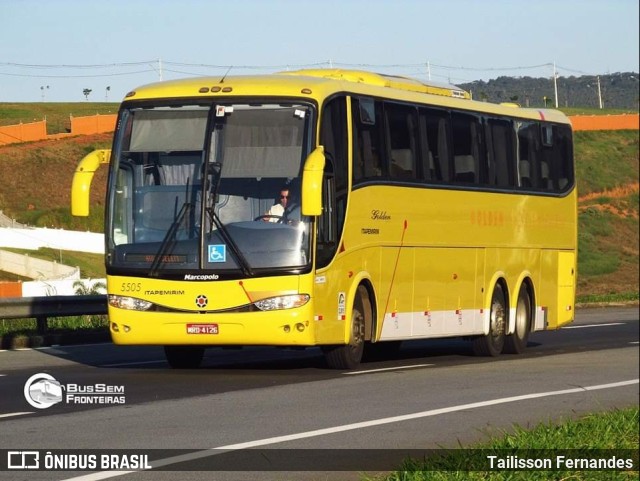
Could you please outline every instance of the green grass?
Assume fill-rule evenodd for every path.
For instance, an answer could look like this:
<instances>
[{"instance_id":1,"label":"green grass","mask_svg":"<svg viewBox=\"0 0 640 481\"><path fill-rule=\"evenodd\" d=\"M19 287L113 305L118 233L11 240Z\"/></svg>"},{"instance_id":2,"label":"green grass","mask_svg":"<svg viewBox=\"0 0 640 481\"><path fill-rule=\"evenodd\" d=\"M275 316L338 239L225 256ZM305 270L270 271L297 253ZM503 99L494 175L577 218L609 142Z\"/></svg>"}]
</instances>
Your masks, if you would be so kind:
<instances>
[{"instance_id":1,"label":"green grass","mask_svg":"<svg viewBox=\"0 0 640 481\"><path fill-rule=\"evenodd\" d=\"M582 107L563 107L558 109L564 113L568 116L581 115L611 115L626 114L630 113L635 114L639 112L634 111L627 109L611 109L607 108L603 109L596 108Z\"/></svg>"},{"instance_id":2,"label":"green grass","mask_svg":"<svg viewBox=\"0 0 640 481\"><path fill-rule=\"evenodd\" d=\"M588 457L595 456L594 450L628 450L621 457L635 453L636 470L639 444L638 426L639 422L639 413L638 406L601 413L594 413L577 420L568 420L559 424L549 422L540 424L532 429L526 429L516 425L512 432L471 448L448 451L442 457L426 461L406 460L397 471L383 478L363 478L370 480L400 481L501 480L517 481L540 480L564 480L579 481L586 480L619 481L638 480L638 471L619 471L557 470L551 471L519 470L487 471L491 467L486 456L491 453L498 455L514 454L522 458L541 456L554 456L554 450L569 451ZM605 458L613 453L604 451Z\"/></svg>"},{"instance_id":3,"label":"green grass","mask_svg":"<svg viewBox=\"0 0 640 481\"><path fill-rule=\"evenodd\" d=\"M638 180L639 171L638 164L638 154L639 144L638 131L579 131L574 133L574 142L576 169L576 177L578 181L578 191L581 196L591 192L599 192L617 187Z\"/></svg>"},{"instance_id":4,"label":"green grass","mask_svg":"<svg viewBox=\"0 0 640 481\"><path fill-rule=\"evenodd\" d=\"M607 249L600 243L602 237L609 237L612 233L612 216L594 209L588 209L579 215L578 256L579 262L578 271L581 276L597 276L611 273L616 271L620 265L620 252L618 251Z\"/></svg>"},{"instance_id":5,"label":"green grass","mask_svg":"<svg viewBox=\"0 0 640 481\"><path fill-rule=\"evenodd\" d=\"M40 121L46 118L47 122L47 133L50 134L67 132L70 128L70 115L75 117L95 115L96 114L114 114L118 112L119 103L95 102L85 102L63 103L46 102L36 103L6 103L0 102L0 125L11 125L21 123L27 123L36 121Z\"/></svg>"},{"instance_id":6,"label":"green grass","mask_svg":"<svg viewBox=\"0 0 640 481\"><path fill-rule=\"evenodd\" d=\"M95 315L78 316L51 318L47 319L48 333L75 331L94 330L104 330L108 329L108 321L107 316ZM35 319L0 319L0 336L4 336L8 335L15 336L35 336L37 332L37 324Z\"/></svg>"},{"instance_id":7,"label":"green grass","mask_svg":"<svg viewBox=\"0 0 640 481\"><path fill-rule=\"evenodd\" d=\"M97 232L102 232L104 229L104 212L105 210L103 205L92 205L89 217L76 217L72 216L69 207L62 207L47 209L36 209L24 212L19 215L19 221L25 224L38 227L59 226L64 226L69 230Z\"/></svg>"},{"instance_id":8,"label":"green grass","mask_svg":"<svg viewBox=\"0 0 640 481\"><path fill-rule=\"evenodd\" d=\"M638 302L640 299L640 294L639 291L605 294L594 294L579 296L577 296L577 303L588 304L608 304L623 303Z\"/></svg>"}]
</instances>

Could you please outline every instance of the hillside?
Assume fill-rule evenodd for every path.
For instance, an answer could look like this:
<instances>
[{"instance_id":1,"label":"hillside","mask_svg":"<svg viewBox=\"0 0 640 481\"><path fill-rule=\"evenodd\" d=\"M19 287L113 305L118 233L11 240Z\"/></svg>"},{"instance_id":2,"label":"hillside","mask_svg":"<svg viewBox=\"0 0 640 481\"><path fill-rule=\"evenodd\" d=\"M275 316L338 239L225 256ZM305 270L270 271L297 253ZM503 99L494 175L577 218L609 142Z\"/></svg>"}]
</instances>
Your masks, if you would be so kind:
<instances>
[{"instance_id":1,"label":"hillside","mask_svg":"<svg viewBox=\"0 0 640 481\"><path fill-rule=\"evenodd\" d=\"M638 182L639 170L638 153L638 131L606 131L602 132L575 132L575 152L579 194L579 295L638 293L639 285ZM91 197L91 215L88 219L71 217L69 211L70 190L73 173L79 160L93 149L111 147L111 133L74 137L61 140L16 144L0 147L0 178L4 179L0 191L0 210L22 223L50 227L62 227L77 230L102 231L107 169L99 169L94 179Z\"/></svg>"},{"instance_id":2,"label":"hillside","mask_svg":"<svg viewBox=\"0 0 640 481\"><path fill-rule=\"evenodd\" d=\"M558 107L562 109L569 108L578 109L591 108L598 109L600 97L605 108L637 112L639 104L639 74L632 72L599 75L600 89L600 96L598 92L598 78L594 76L582 76L558 77L557 81L558 95ZM473 99L499 103L504 102L516 102L523 106L536 107L545 107L544 98L547 97L547 107L555 107L555 94L552 76L548 78L516 77L500 77L487 81L476 81L458 85L464 89L473 93Z\"/></svg>"},{"instance_id":3,"label":"hillside","mask_svg":"<svg viewBox=\"0 0 640 481\"><path fill-rule=\"evenodd\" d=\"M99 232L103 230L102 209L104 202L107 173L106 169L101 169L96 173L91 194L92 215L88 219L71 217L69 208L72 177L79 160L92 151L99 148L111 148L112 133L80 136L57 140L49 140L19 144L11 144L0 148L0 177L3 181L0 190L0 209L4 214L17 220L21 223L43 227L63 227L76 230L88 230Z\"/></svg>"}]
</instances>

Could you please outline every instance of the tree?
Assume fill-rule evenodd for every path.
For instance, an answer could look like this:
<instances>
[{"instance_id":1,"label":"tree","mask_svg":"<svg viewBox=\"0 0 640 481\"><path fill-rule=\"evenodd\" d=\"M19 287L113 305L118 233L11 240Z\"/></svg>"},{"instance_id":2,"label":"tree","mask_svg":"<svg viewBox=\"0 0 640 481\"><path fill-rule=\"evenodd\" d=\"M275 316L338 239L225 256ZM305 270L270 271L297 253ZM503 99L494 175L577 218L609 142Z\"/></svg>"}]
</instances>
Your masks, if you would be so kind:
<instances>
[{"instance_id":1,"label":"tree","mask_svg":"<svg viewBox=\"0 0 640 481\"><path fill-rule=\"evenodd\" d=\"M88 102L88 97L89 95L92 91L92 89L85 88L84 90L83 88L83 94L85 97Z\"/></svg>"}]
</instances>

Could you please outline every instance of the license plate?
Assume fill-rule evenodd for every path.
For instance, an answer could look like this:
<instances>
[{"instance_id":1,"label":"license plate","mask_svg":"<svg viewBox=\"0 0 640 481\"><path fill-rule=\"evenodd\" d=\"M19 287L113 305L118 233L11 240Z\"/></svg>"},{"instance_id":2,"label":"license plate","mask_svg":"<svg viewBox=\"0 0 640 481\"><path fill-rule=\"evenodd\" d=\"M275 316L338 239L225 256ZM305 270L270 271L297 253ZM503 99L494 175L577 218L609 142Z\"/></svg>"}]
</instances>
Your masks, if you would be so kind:
<instances>
[{"instance_id":1,"label":"license plate","mask_svg":"<svg viewBox=\"0 0 640 481\"><path fill-rule=\"evenodd\" d=\"M186 324L186 330L187 334L218 334L219 330L218 329L218 324Z\"/></svg>"}]
</instances>

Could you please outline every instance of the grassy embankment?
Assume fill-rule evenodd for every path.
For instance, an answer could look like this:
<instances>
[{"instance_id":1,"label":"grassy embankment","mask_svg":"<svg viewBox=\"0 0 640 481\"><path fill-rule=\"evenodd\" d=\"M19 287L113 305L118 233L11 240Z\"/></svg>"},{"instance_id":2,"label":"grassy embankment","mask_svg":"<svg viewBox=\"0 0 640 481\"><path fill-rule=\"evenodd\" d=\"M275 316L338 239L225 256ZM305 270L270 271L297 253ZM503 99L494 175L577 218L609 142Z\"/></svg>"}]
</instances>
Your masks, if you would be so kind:
<instances>
[{"instance_id":1,"label":"grassy embankment","mask_svg":"<svg viewBox=\"0 0 640 481\"><path fill-rule=\"evenodd\" d=\"M363 478L372 481L449 481L468 480L499 481L561 480L582 481L590 480L607 481L629 481L638 478L638 471L624 471L606 470L598 471L561 469L552 471L518 470L488 471L490 465L486 457L489 454L505 456L509 454L515 455L523 459L553 458L555 451L566 451L589 458L594 455L594 450L613 450L603 453L606 459L618 453L618 457L625 457L631 451L636 453L635 459L637 464L639 411L637 407L616 410L609 412L593 413L576 420L566 420L561 423L548 423L540 424L531 429L515 426L512 433L507 433L501 438L493 438L485 443L462 449L460 445L452 448L459 448L440 458L424 461L406 460L397 471L387 476L376 478Z\"/></svg>"}]
</instances>

